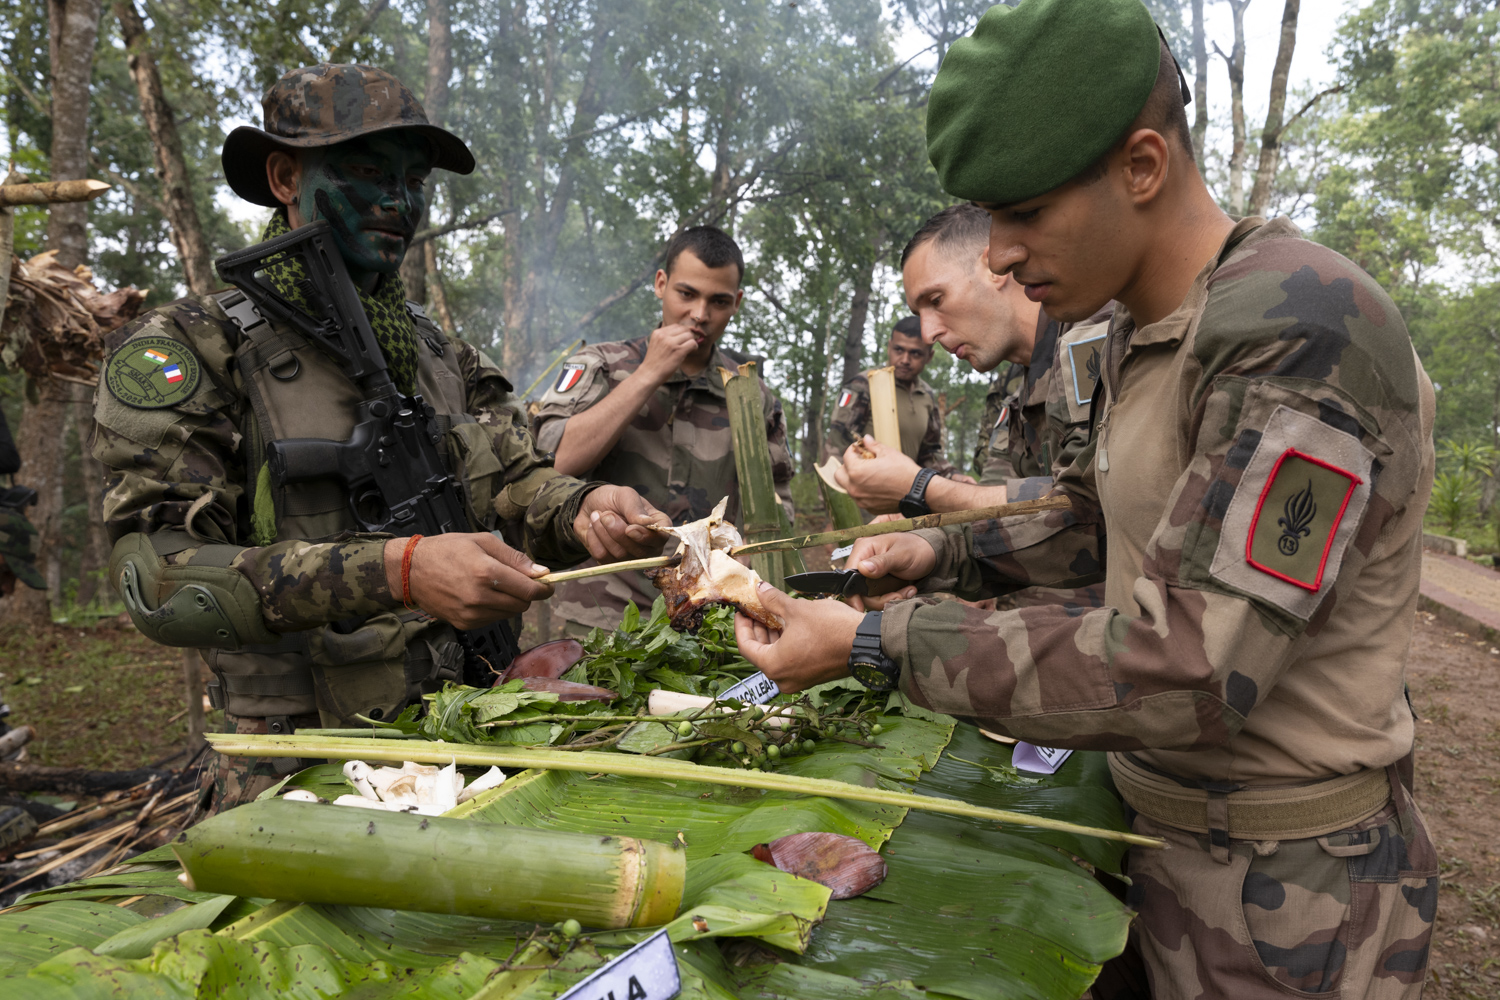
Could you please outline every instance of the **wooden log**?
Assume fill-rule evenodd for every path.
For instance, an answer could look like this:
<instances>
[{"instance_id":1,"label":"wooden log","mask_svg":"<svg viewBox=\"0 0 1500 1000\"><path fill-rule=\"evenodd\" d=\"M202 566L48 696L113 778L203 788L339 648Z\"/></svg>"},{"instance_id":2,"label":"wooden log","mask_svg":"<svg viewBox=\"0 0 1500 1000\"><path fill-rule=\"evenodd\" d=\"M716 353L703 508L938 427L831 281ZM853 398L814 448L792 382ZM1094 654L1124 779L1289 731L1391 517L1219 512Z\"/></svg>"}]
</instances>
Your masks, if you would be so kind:
<instances>
[{"instance_id":1,"label":"wooden log","mask_svg":"<svg viewBox=\"0 0 1500 1000\"><path fill-rule=\"evenodd\" d=\"M0 189L0 206L40 205L93 200L112 187L108 184L94 179L84 179L3 185Z\"/></svg>"},{"instance_id":2,"label":"wooden log","mask_svg":"<svg viewBox=\"0 0 1500 1000\"><path fill-rule=\"evenodd\" d=\"M0 759L8 756L18 750L35 737L35 729L30 726L19 726L11 729L0 736Z\"/></svg>"},{"instance_id":3,"label":"wooden log","mask_svg":"<svg viewBox=\"0 0 1500 1000\"><path fill-rule=\"evenodd\" d=\"M129 789L155 778L164 781L176 777L174 772L144 768L127 771L102 771L83 768L57 767L28 763L0 762L0 788L24 792L56 792L78 795L95 795L110 791Z\"/></svg>"},{"instance_id":4,"label":"wooden log","mask_svg":"<svg viewBox=\"0 0 1500 1000\"><path fill-rule=\"evenodd\" d=\"M185 870L183 880L192 890L317 903L355 905L545 923L574 919L591 928L647 927L666 923L676 916L684 889L685 851L662 842L398 813L376 813L337 805L271 800L251 802L218 815L186 831L171 847Z\"/></svg>"}]
</instances>

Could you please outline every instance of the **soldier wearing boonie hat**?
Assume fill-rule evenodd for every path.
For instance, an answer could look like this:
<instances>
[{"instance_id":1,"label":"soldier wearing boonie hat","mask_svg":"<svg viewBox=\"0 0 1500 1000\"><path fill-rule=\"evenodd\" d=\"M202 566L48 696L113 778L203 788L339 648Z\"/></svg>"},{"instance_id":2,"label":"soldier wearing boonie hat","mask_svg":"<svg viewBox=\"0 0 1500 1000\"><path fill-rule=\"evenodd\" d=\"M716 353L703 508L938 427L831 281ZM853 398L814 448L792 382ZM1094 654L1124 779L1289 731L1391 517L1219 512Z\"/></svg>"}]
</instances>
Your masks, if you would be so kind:
<instances>
[{"instance_id":1,"label":"soldier wearing boonie hat","mask_svg":"<svg viewBox=\"0 0 1500 1000\"><path fill-rule=\"evenodd\" d=\"M397 273L426 205L425 181L434 168L469 174L475 161L461 139L430 123L411 91L391 74L370 66L327 64L291 70L264 98L264 128L237 127L222 150L226 179L241 198L275 209L262 237L269 240L313 221L327 220L397 388L432 405L445 435L439 449L468 502L469 531L396 538L362 533L343 487L334 479L276 485L266 461L266 444L284 438L349 439L362 395L333 359L290 325L261 315L239 290L186 298L157 309L112 337L95 409L94 455L108 468L104 514L115 545L109 571L140 631L163 644L201 648L214 675L209 692L233 731L286 734L300 727L363 725L362 719L388 719L443 682L460 679L465 657L456 632L512 618L551 590L533 579L547 571L532 558L563 566L585 558L620 559L661 547L647 525L667 522L632 490L561 477L538 452L508 402L511 386L497 366L472 346L446 334L405 296ZM206 781L204 803L212 812L251 798L298 762L218 758ZM265 269L287 300L300 302L298 262Z\"/></svg>"},{"instance_id":2,"label":"soldier wearing boonie hat","mask_svg":"<svg viewBox=\"0 0 1500 1000\"><path fill-rule=\"evenodd\" d=\"M971 36L951 46L930 94L928 152L945 189L991 212L990 268L1014 276L1054 319L1079 322L1112 298L1118 302L1101 351L1098 414L1091 442L1056 487L1072 510L1041 515L1071 531L1036 531L1029 521L976 523L960 533L906 533L859 540L848 564L975 600L1022 585L1073 586L1089 575L1074 537L1107 534L1104 607L1080 614L1058 607L987 613L958 602L898 604L874 619L836 602L793 602L768 589L761 600L787 623L778 636L738 619L740 650L787 692L852 673L870 686L899 686L915 703L1039 745L1104 750L1137 832L1165 838L1170 850L1131 849L1127 867L1143 980L1112 968L1093 996L1417 998L1424 984L1439 882L1436 854L1410 790L1414 727L1403 684L1419 583L1422 519L1432 486L1434 394L1393 301L1358 265L1302 237L1288 219L1228 218L1195 167L1179 72L1141 0L1028 0L988 10Z\"/></svg>"}]
</instances>

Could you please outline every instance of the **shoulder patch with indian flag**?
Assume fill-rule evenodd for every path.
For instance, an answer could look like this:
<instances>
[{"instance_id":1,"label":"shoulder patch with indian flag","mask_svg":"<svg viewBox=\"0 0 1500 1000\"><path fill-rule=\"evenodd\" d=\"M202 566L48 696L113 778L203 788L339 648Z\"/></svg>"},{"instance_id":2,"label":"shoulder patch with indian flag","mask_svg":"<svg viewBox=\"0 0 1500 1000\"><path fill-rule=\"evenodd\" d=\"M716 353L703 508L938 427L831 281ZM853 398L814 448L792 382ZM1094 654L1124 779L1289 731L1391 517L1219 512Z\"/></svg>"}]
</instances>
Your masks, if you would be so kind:
<instances>
[{"instance_id":1,"label":"shoulder patch with indian flag","mask_svg":"<svg viewBox=\"0 0 1500 1000\"><path fill-rule=\"evenodd\" d=\"M111 355L104 368L103 381L111 395L124 404L135 409L162 409L176 405L190 398L198 387L201 374L201 366L196 356L185 344L166 336L145 336L129 340Z\"/></svg>"},{"instance_id":2,"label":"shoulder patch with indian flag","mask_svg":"<svg viewBox=\"0 0 1500 1000\"><path fill-rule=\"evenodd\" d=\"M1344 556L1369 502L1374 456L1355 435L1282 403L1275 406L1260 431L1259 439L1224 513L1222 529L1209 574L1214 578L1304 619L1310 617L1336 578ZM1254 434L1253 428L1243 428L1239 440Z\"/></svg>"}]
</instances>

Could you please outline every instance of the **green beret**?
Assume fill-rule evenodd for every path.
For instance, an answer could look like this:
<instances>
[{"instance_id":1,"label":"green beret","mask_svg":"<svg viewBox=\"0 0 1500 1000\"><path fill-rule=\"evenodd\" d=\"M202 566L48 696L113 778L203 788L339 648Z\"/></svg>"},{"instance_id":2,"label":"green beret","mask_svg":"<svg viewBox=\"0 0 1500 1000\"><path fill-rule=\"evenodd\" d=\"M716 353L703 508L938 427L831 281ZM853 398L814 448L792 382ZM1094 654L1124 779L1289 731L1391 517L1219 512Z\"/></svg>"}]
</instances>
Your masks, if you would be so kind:
<instances>
[{"instance_id":1,"label":"green beret","mask_svg":"<svg viewBox=\"0 0 1500 1000\"><path fill-rule=\"evenodd\" d=\"M1098 160L1120 137L1143 108L1156 82L1160 60L1159 37L1154 21L1141 0L1024 0L1017 6L994 5L983 15L970 37L953 42L931 89L926 127L929 157L946 192L967 200L1005 204L1028 200L1062 185Z\"/></svg>"}]
</instances>

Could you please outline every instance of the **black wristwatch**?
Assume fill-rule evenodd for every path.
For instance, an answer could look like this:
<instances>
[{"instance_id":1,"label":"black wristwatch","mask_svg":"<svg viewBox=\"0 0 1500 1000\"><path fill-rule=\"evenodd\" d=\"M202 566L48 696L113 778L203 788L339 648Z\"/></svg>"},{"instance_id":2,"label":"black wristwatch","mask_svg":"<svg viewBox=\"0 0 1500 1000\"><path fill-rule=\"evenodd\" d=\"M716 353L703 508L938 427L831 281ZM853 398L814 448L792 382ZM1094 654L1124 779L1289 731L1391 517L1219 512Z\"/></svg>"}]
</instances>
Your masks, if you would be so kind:
<instances>
[{"instance_id":1,"label":"black wristwatch","mask_svg":"<svg viewBox=\"0 0 1500 1000\"><path fill-rule=\"evenodd\" d=\"M909 491L899 502L899 511L905 517L915 517L928 514L932 511L925 500L925 495L929 482L936 474L935 470L928 468L922 468L917 475Z\"/></svg>"},{"instance_id":2,"label":"black wristwatch","mask_svg":"<svg viewBox=\"0 0 1500 1000\"><path fill-rule=\"evenodd\" d=\"M850 674L868 689L879 691L893 690L898 686L900 671L897 663L884 654L881 645L881 612L873 611L865 614L857 630L849 660Z\"/></svg>"}]
</instances>

